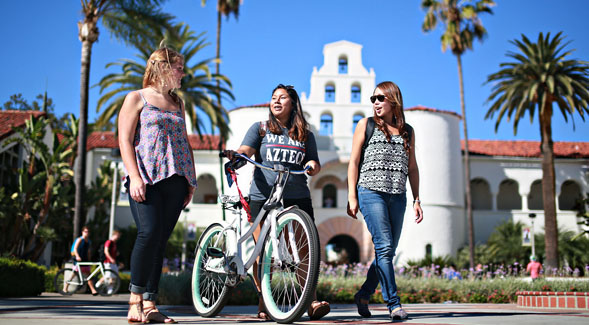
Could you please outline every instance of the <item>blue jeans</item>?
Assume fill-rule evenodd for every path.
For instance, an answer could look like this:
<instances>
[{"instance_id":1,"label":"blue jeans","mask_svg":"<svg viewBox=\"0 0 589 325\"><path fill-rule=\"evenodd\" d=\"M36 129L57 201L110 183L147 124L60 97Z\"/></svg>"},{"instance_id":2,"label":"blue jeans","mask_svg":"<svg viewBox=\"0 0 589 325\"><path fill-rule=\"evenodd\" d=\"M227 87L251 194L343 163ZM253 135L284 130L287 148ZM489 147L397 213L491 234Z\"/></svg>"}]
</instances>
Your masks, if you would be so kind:
<instances>
[{"instance_id":1,"label":"blue jeans","mask_svg":"<svg viewBox=\"0 0 589 325\"><path fill-rule=\"evenodd\" d=\"M393 259L399 240L403 224L405 209L406 211L406 194L390 194L371 190L358 186L358 195L360 211L362 212L368 229L372 236L375 252L375 258L370 267L365 281L357 295L363 299L368 299L374 293L379 281L381 285L383 298L390 311L401 306L394 275Z\"/></svg>"},{"instance_id":2,"label":"blue jeans","mask_svg":"<svg viewBox=\"0 0 589 325\"><path fill-rule=\"evenodd\" d=\"M136 202L129 196L130 208L137 227L137 236L131 256L131 281L129 289L131 293L143 294L143 300L156 301L157 297L159 282L162 270L163 258L167 242L176 224L183 207L183 202L188 192L188 183L185 177L175 174L152 185L146 185L146 199L142 202ZM125 186L129 186L128 180Z\"/></svg>"}]
</instances>

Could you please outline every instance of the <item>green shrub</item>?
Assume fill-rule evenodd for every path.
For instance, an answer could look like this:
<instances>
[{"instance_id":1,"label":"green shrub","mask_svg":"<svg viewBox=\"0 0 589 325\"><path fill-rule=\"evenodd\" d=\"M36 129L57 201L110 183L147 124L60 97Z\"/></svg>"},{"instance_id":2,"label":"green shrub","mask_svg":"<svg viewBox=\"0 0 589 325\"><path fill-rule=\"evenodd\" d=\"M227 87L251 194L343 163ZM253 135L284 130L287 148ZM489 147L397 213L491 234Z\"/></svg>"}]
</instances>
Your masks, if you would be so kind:
<instances>
[{"instance_id":1,"label":"green shrub","mask_svg":"<svg viewBox=\"0 0 589 325\"><path fill-rule=\"evenodd\" d=\"M54 266L45 272L44 279L44 284L45 292L57 292L57 291L54 287L54 278L59 269L57 266Z\"/></svg>"},{"instance_id":2,"label":"green shrub","mask_svg":"<svg viewBox=\"0 0 589 325\"><path fill-rule=\"evenodd\" d=\"M0 280L0 297L11 297L34 296L40 295L45 290L45 268L29 261L6 258L0 258Z\"/></svg>"},{"instance_id":3,"label":"green shrub","mask_svg":"<svg viewBox=\"0 0 589 325\"><path fill-rule=\"evenodd\" d=\"M129 288L131 277L130 273L125 273L119 272L120 284L119 290L118 292L119 294L124 293L129 293Z\"/></svg>"},{"instance_id":4,"label":"green shrub","mask_svg":"<svg viewBox=\"0 0 589 325\"><path fill-rule=\"evenodd\" d=\"M175 272L173 273L164 273L161 278L159 285L158 304L169 305L191 305L191 273L187 272Z\"/></svg>"}]
</instances>

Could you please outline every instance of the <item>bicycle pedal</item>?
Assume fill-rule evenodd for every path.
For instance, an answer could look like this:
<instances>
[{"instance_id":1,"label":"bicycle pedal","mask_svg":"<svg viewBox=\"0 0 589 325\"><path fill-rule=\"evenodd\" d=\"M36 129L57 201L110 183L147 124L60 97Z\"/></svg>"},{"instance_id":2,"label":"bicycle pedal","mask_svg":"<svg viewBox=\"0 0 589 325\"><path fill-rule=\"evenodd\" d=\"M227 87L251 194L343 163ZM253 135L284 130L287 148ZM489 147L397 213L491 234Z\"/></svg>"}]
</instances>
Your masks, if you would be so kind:
<instances>
[{"instance_id":1,"label":"bicycle pedal","mask_svg":"<svg viewBox=\"0 0 589 325\"><path fill-rule=\"evenodd\" d=\"M212 257L220 258L224 257L224 254L222 250L218 248L214 247L208 247L207 250L207 254Z\"/></svg>"}]
</instances>

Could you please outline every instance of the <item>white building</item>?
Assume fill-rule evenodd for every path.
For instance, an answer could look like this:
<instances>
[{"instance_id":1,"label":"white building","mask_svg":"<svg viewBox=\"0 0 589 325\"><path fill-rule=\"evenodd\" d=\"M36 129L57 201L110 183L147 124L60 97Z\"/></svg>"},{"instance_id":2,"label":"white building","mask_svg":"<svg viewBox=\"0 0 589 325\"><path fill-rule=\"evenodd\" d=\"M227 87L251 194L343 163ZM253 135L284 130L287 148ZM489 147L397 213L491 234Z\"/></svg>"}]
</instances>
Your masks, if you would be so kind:
<instances>
[{"instance_id":1,"label":"white building","mask_svg":"<svg viewBox=\"0 0 589 325\"><path fill-rule=\"evenodd\" d=\"M373 257L371 238L362 220L353 220L346 215L347 193L347 165L350 154L353 131L358 120L373 114L369 98L375 86L375 72L364 67L362 61L361 45L344 41L324 45L324 66L312 70L309 94L301 93L302 106L316 136L322 168L321 173L309 180L322 249L322 259L336 255L340 248L345 248L350 261L370 261ZM407 122L413 126L416 134L416 154L420 172L420 193L425 220L419 225L415 224L411 205L412 194L408 192L408 203L403 230L397 253L397 261L422 258L429 254L434 256L453 255L461 247L467 244L463 170L459 125L461 117L457 113L422 107L413 107L405 110ZM504 220L510 219L530 224L529 213L536 213L535 231L543 232L543 219L541 188L542 177L539 142L529 141L492 141L470 140L470 144L475 237L476 242L485 242L495 226ZM555 155L558 226L580 232L573 208L575 200L589 191L589 142L555 142ZM189 135L194 150L199 187L185 217L179 219L203 228L222 217L222 212L215 199L221 191L222 178L216 149L217 137L210 136L201 141L196 135ZM232 136L225 146L232 149L238 148L249 126L256 121L267 120L268 104L238 107L230 112ZM96 167L104 158L109 159L111 149L117 146L112 132L93 133L88 140L88 182L95 177ZM126 227L133 222L127 201L119 200L116 212L116 226ZM251 179L251 168L243 167L237 180L246 193Z\"/></svg>"}]
</instances>

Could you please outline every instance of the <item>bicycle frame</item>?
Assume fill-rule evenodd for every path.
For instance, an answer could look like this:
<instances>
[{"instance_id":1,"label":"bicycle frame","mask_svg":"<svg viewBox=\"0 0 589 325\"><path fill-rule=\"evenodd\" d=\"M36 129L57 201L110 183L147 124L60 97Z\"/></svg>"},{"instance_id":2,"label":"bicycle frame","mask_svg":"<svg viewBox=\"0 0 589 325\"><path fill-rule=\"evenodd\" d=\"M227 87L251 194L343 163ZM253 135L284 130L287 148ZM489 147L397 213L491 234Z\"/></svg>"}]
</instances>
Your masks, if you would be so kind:
<instances>
[{"instance_id":1,"label":"bicycle frame","mask_svg":"<svg viewBox=\"0 0 589 325\"><path fill-rule=\"evenodd\" d=\"M100 272L104 277L105 274L103 264L104 263L98 262L77 262L74 266L75 269L76 267L76 271L74 271L78 276L81 281L82 285L84 281L88 281L91 279ZM88 277L84 279L84 277L83 273L81 269L82 266L98 266Z\"/></svg>"},{"instance_id":2,"label":"bicycle frame","mask_svg":"<svg viewBox=\"0 0 589 325\"><path fill-rule=\"evenodd\" d=\"M246 276L247 271L254 263L262 251L264 240L258 240L255 245L252 253L244 264L243 259L242 244L251 237L258 226L261 222L267 210L268 214L263 224L258 238L261 239L265 238L269 231L273 247L279 247L279 239L276 235L277 220L278 216L295 207L283 208L281 202L282 196L289 174L304 174L309 168L299 171L291 171L281 165L275 165L274 168L269 168L254 161L245 155L237 154L240 157L260 168L265 168L278 172L271 194L254 220L247 232L243 236L241 226L242 220L241 207L235 207L233 210L236 215L231 223L225 224L221 234L226 233L234 233L238 239L227 236L229 256L224 257L228 259L226 265L234 264L238 275L243 278ZM289 243L291 244L294 262L299 263L300 259L296 245L294 231L290 223L288 226ZM277 264L281 265L285 259L283 252L279 249L273 249L272 256ZM222 202L227 203L231 200L229 195L220 195ZM222 236L219 236L214 244L215 247ZM204 267L211 271L215 271L215 269ZM285 240L282 237L280 241Z\"/></svg>"}]
</instances>

